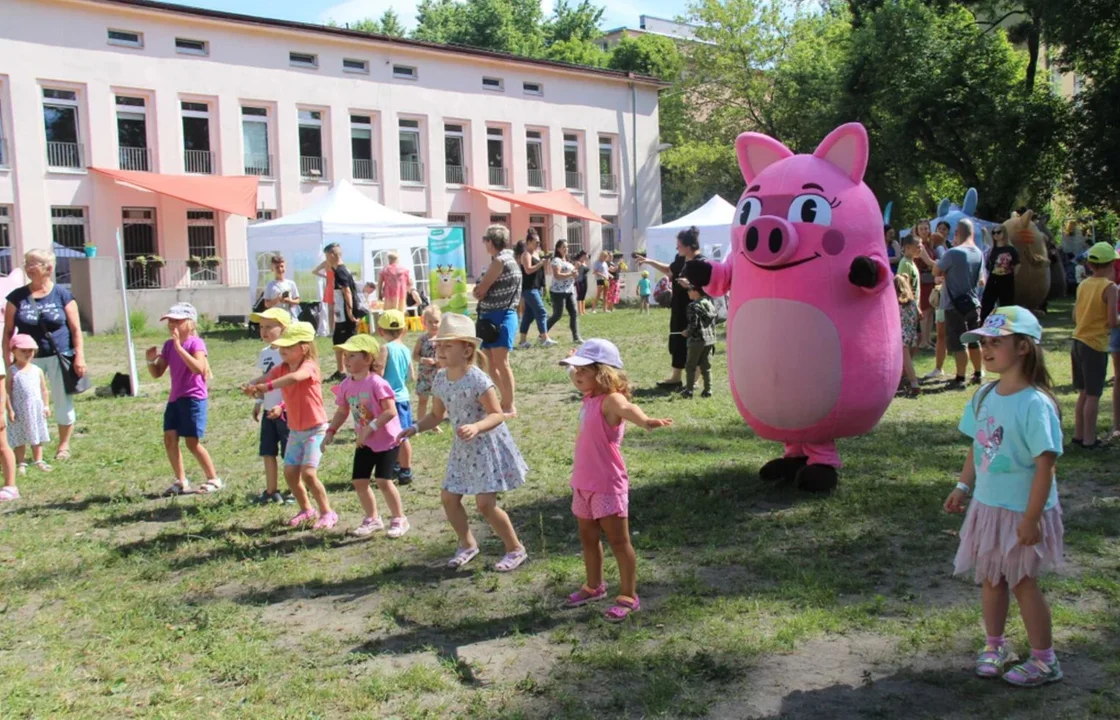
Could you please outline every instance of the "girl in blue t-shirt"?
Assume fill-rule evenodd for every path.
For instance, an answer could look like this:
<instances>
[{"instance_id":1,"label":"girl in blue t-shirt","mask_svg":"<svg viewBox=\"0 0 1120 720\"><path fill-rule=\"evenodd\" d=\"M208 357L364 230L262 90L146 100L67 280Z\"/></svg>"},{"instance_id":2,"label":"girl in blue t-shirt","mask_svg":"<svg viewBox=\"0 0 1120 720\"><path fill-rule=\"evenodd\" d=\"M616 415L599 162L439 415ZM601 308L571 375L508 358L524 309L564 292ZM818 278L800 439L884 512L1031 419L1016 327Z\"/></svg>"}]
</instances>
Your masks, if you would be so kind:
<instances>
[{"instance_id":1,"label":"girl in blue t-shirt","mask_svg":"<svg viewBox=\"0 0 1120 720\"><path fill-rule=\"evenodd\" d=\"M958 483L943 505L948 512L964 512L970 496L954 566L955 575L974 570L977 583L982 583L982 604L987 640L975 663L975 673L981 677L1001 677L1013 685L1030 688L1062 679L1062 671L1052 648L1051 612L1036 580L1040 571L1062 564L1063 528L1056 484L1055 463L1062 450L1060 417L1040 343L1042 330L1036 318L1023 307L1012 306L994 311L979 330L963 334L962 343L980 343L985 368L1001 378L980 388L965 410L958 428L973 440ZM1005 666L1018 660L1004 636L1010 592L1016 596L1032 650L1029 659L1004 672Z\"/></svg>"}]
</instances>

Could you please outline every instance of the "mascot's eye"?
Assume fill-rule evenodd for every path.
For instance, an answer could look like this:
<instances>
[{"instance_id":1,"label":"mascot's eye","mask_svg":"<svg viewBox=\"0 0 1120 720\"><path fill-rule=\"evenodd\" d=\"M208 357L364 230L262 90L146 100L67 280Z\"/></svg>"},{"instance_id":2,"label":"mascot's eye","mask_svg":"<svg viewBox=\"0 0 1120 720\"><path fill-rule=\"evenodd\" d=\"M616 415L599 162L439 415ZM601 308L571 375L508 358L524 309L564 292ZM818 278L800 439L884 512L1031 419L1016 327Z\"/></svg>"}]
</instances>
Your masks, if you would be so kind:
<instances>
[{"instance_id":1,"label":"mascot's eye","mask_svg":"<svg viewBox=\"0 0 1120 720\"><path fill-rule=\"evenodd\" d=\"M756 219L761 215L762 209L761 201L756 197L747 197L742 200L740 204L738 217L739 225L744 226Z\"/></svg>"},{"instance_id":2,"label":"mascot's eye","mask_svg":"<svg viewBox=\"0 0 1120 720\"><path fill-rule=\"evenodd\" d=\"M820 195L806 194L797 197L793 200L789 210L788 221L792 223L805 223L826 226L830 226L832 209L828 201Z\"/></svg>"}]
</instances>

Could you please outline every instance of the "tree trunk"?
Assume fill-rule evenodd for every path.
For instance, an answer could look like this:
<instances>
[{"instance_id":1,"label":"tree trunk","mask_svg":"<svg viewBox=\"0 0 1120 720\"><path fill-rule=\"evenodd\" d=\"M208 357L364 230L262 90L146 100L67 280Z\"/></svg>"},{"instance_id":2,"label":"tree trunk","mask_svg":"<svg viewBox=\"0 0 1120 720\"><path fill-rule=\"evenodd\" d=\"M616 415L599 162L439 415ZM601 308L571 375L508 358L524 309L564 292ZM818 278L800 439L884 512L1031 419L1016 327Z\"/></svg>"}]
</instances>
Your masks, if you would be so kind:
<instances>
[{"instance_id":1,"label":"tree trunk","mask_svg":"<svg viewBox=\"0 0 1120 720\"><path fill-rule=\"evenodd\" d=\"M1029 58L1026 70L1025 83L1025 89L1028 94L1033 92L1035 84L1035 80L1038 68L1041 32L1040 23L1039 19L1032 19L1032 24L1028 35L1027 42Z\"/></svg>"}]
</instances>

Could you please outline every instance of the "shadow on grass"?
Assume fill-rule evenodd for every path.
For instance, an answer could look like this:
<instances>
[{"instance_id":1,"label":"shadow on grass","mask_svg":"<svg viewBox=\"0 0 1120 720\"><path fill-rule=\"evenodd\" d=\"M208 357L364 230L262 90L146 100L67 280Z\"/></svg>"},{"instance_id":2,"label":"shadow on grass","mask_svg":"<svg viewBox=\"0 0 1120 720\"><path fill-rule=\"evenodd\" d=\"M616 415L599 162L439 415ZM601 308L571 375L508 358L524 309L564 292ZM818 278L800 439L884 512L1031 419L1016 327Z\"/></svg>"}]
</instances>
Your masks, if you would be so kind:
<instances>
[{"instance_id":1,"label":"shadow on grass","mask_svg":"<svg viewBox=\"0 0 1120 720\"><path fill-rule=\"evenodd\" d=\"M168 560L168 566L176 571L231 559L242 561L254 561L322 547L333 548L348 544L346 536L336 535L314 534L309 531L296 531L284 532L285 528L279 525L267 525L259 528L249 528L236 526L202 530L193 532L163 532L153 537L119 545L113 552L122 559L137 556L154 559L177 552L191 543L202 541L224 540L224 544L195 554ZM249 542L237 543L239 537Z\"/></svg>"},{"instance_id":2,"label":"shadow on grass","mask_svg":"<svg viewBox=\"0 0 1120 720\"><path fill-rule=\"evenodd\" d=\"M127 513L111 516L94 522L95 527L104 528L143 522L165 522L170 523L197 516L211 509L195 504L179 503L146 508ZM148 496L148 499L164 499L160 496Z\"/></svg>"},{"instance_id":3,"label":"shadow on grass","mask_svg":"<svg viewBox=\"0 0 1120 720\"><path fill-rule=\"evenodd\" d=\"M51 503L21 505L2 514L6 515L37 514L54 511L63 512L82 512L96 506L116 504L129 504L144 499L138 496L97 494L99 495L90 495L77 500L73 499Z\"/></svg>"}]
</instances>

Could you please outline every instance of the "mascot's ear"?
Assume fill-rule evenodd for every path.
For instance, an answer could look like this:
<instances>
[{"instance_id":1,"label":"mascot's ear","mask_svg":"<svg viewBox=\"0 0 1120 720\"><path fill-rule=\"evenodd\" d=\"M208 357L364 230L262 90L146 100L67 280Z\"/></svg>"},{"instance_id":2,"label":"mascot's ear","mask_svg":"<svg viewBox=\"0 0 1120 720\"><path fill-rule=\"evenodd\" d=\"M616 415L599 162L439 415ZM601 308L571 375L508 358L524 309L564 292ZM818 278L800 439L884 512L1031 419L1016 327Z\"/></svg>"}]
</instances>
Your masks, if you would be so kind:
<instances>
[{"instance_id":1,"label":"mascot's ear","mask_svg":"<svg viewBox=\"0 0 1120 720\"><path fill-rule=\"evenodd\" d=\"M780 142L773 138L759 133L748 132L740 135L736 141L736 150L741 171L745 181L749 185L766 168L775 163L793 156L793 152Z\"/></svg>"},{"instance_id":2,"label":"mascot's ear","mask_svg":"<svg viewBox=\"0 0 1120 720\"><path fill-rule=\"evenodd\" d=\"M1027 210L1020 218L1020 226L1024 228L1029 226L1032 221L1034 217L1034 210Z\"/></svg>"},{"instance_id":3,"label":"mascot's ear","mask_svg":"<svg viewBox=\"0 0 1120 720\"><path fill-rule=\"evenodd\" d=\"M937 218L943 218L948 215L951 210L951 203L948 198L944 198L938 205L937 214Z\"/></svg>"},{"instance_id":4,"label":"mascot's ear","mask_svg":"<svg viewBox=\"0 0 1120 720\"><path fill-rule=\"evenodd\" d=\"M866 130L861 123L847 123L835 129L824 139L813 153L815 157L825 160L836 166L856 183L862 182L868 164L869 152L869 142Z\"/></svg>"},{"instance_id":5,"label":"mascot's ear","mask_svg":"<svg viewBox=\"0 0 1120 720\"><path fill-rule=\"evenodd\" d=\"M962 212L969 216L975 216L975 213L978 202L978 194L976 188L970 188L966 193L962 208Z\"/></svg>"}]
</instances>

